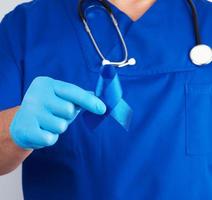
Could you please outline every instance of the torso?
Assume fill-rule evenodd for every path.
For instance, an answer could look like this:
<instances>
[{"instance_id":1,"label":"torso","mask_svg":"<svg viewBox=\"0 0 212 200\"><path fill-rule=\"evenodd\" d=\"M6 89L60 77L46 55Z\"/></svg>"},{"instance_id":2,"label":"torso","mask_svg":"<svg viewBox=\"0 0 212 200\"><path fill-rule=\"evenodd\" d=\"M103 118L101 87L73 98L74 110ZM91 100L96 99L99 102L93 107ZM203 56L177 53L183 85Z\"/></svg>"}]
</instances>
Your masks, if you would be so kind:
<instances>
[{"instance_id":1,"label":"torso","mask_svg":"<svg viewBox=\"0 0 212 200\"><path fill-rule=\"evenodd\" d=\"M55 146L35 151L25 162L23 166L23 183L25 200L46 200L47 196L51 200L64 200L68 199L81 200L127 200L131 199L136 200L146 199L151 200L187 200L212 199L212 192L211 188L212 180L212 125L211 121L212 115L211 93L212 81L212 64L199 68L192 64L188 56L189 51L195 42L192 23L189 9L184 0L175 1L159 0L140 18L135 22L117 8L113 7L114 13L118 20L129 50L130 57L135 57L137 61L136 66L120 69L118 71L124 93L124 97L133 110L133 121L129 132L125 132L113 119L107 117L95 131L89 130L80 115L70 127L67 132L60 137L59 141ZM27 14L26 37L25 43L23 88L24 93L33 79L37 76L48 76L75 84L87 90L95 90L101 62L78 16L76 0L53 0L40 1L31 6ZM95 25L95 35L106 55L113 59L120 59L121 53L117 37L113 29L107 28L110 23L104 13L100 12L95 15L88 15ZM195 0L199 13L201 25L201 32L204 42L212 46L211 5L201 0ZM110 42L105 42L102 38L110 37ZM39 14L34 17L35 12Z\"/></svg>"}]
</instances>

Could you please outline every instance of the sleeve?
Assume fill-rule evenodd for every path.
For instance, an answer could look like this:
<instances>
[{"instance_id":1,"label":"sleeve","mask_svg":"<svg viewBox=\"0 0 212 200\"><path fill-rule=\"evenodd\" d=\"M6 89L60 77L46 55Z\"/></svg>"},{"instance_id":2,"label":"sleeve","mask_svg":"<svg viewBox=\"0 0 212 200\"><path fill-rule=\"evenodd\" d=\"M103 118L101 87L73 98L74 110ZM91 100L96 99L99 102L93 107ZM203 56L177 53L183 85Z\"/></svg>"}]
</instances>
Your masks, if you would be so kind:
<instances>
[{"instance_id":1,"label":"sleeve","mask_svg":"<svg viewBox=\"0 0 212 200\"><path fill-rule=\"evenodd\" d=\"M0 111L14 107L20 105L22 100L22 75L21 68L17 61L17 56L15 56L21 53L17 52L21 50L20 49L17 45L18 45L17 39L17 35L19 35L19 33L18 29L14 31L14 24L16 23L15 18L9 19L6 16L3 21L0 24ZM17 44L13 44L11 43L17 43ZM14 39L13 41L13 37L14 35Z\"/></svg>"}]
</instances>

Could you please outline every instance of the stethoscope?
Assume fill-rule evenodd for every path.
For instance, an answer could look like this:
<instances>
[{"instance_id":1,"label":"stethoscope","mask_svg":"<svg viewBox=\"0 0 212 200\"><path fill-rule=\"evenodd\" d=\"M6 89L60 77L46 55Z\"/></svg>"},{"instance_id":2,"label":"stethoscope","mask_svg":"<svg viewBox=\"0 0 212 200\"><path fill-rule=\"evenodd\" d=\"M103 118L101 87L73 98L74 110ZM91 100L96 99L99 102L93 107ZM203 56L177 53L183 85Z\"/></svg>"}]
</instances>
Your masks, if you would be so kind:
<instances>
[{"instance_id":1,"label":"stethoscope","mask_svg":"<svg viewBox=\"0 0 212 200\"><path fill-rule=\"evenodd\" d=\"M120 40L123 47L124 56L123 60L119 61L111 61L106 58L100 49L99 46L96 41L88 24L88 22L84 13L83 4L84 4L86 0L79 0L79 4L78 8L79 12L79 15L92 42L98 54L102 60L102 66L111 65L118 67L122 67L126 66L131 65L131 66L136 64L136 59L134 58L130 58L129 60L128 49L126 43L120 29L117 21L109 4L106 0L99 0L98 2L105 8L109 15L118 34ZM202 43L199 26L198 15L196 7L192 0L187 0L191 8L194 27L194 29L196 44L191 50L189 55L192 62L194 64L198 66L201 66L209 64L212 62L212 51L211 47L207 45ZM89 7L94 7L97 5L89 5Z\"/></svg>"}]
</instances>

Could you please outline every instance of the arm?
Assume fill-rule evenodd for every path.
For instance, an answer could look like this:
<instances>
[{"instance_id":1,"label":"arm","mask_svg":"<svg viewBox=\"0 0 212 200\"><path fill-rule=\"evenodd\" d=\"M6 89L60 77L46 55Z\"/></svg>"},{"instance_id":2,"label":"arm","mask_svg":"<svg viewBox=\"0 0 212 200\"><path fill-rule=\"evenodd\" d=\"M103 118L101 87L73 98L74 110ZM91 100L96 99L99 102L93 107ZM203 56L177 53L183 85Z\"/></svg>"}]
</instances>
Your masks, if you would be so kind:
<instances>
[{"instance_id":1,"label":"arm","mask_svg":"<svg viewBox=\"0 0 212 200\"><path fill-rule=\"evenodd\" d=\"M2 175L10 172L20 165L24 160L26 157L30 155L32 151L26 150L23 149L17 146L12 140L10 136L9 129L10 124L15 114L18 109L18 107L16 107L11 109L10 109L0 112L0 175Z\"/></svg>"},{"instance_id":2,"label":"arm","mask_svg":"<svg viewBox=\"0 0 212 200\"><path fill-rule=\"evenodd\" d=\"M32 150L39 149L54 145L57 141L60 135L66 131L68 127L75 119L80 112L82 108L96 114L101 115L106 112L106 106L100 99L90 92L83 89L75 85L52 79L48 77L37 77L32 83L26 93L20 107L16 107L2 112L0 114L0 175L8 173L17 167L32 151Z\"/></svg>"}]
</instances>

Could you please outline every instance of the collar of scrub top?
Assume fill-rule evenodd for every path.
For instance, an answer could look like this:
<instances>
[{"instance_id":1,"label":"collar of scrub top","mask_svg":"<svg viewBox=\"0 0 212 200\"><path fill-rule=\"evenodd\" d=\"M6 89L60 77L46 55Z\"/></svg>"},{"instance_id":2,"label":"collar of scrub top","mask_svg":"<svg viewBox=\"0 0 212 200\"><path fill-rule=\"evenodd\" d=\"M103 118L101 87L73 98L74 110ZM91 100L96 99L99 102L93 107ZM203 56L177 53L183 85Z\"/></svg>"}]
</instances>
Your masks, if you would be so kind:
<instances>
[{"instance_id":1,"label":"collar of scrub top","mask_svg":"<svg viewBox=\"0 0 212 200\"><path fill-rule=\"evenodd\" d=\"M114 16L111 8L109 3L105 0L79 0L78 9L79 15L81 19L84 24L85 28L88 33L90 38L91 38L93 44L102 60L102 64L105 65L114 65L118 67L122 67L136 64L136 59L132 58L128 60L128 50L126 46L125 41L121 33L119 28L118 23ZM105 9L109 14L119 35L121 42L123 46L125 56L123 60L124 61L117 62L113 62L106 59L102 53L88 25L85 14L84 15L85 11L88 7L93 7L96 6L100 6L105 8ZM189 55L192 62L194 64L197 66L203 66L211 63L212 61L212 50L210 46L202 43L199 26L198 13L198 12L194 3L193 0L186 0L191 8L192 14L196 44L191 50ZM207 1L211 2L211 0Z\"/></svg>"},{"instance_id":2,"label":"collar of scrub top","mask_svg":"<svg viewBox=\"0 0 212 200\"><path fill-rule=\"evenodd\" d=\"M127 131L129 130L132 118L132 113L133 113L131 108L123 98L123 92L117 71L116 72L116 67L123 67L129 65L135 65L137 61L133 58L128 60L128 50L125 41L118 25L118 23L114 16L110 7L105 1L94 1L90 0L84 1L81 0L79 3L79 15L92 42L98 54L102 60L102 65L100 71L100 75L97 83L95 95L99 97L107 106L107 110L104 116L99 116L86 111L83 114L84 119L88 127L92 129L96 129L106 118L110 116L117 122ZM101 6L106 10L110 17L120 39L121 44L123 48L124 55L124 59L121 61L111 61L105 58L96 41L92 33L85 16L86 9L90 8L96 6Z\"/></svg>"}]
</instances>

